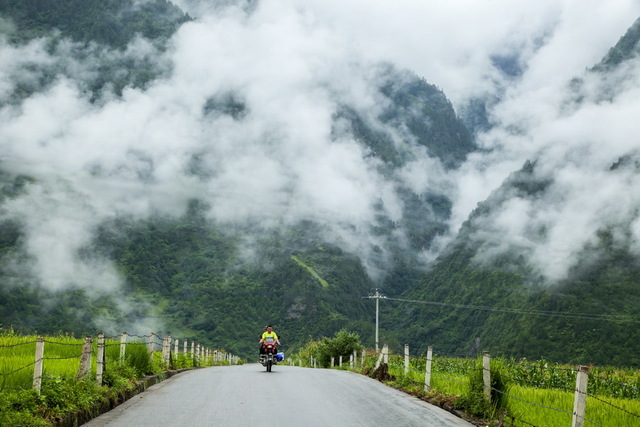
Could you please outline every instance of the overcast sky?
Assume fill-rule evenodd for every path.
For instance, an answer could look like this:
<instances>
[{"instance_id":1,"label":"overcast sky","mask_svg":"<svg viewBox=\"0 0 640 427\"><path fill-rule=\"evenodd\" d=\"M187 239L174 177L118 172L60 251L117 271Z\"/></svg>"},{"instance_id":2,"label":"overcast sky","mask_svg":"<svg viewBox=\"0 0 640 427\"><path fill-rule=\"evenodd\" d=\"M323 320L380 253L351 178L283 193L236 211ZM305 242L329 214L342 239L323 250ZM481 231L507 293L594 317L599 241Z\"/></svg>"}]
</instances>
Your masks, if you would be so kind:
<instances>
[{"instance_id":1,"label":"overcast sky","mask_svg":"<svg viewBox=\"0 0 640 427\"><path fill-rule=\"evenodd\" d=\"M631 244L635 244L640 224L634 216L640 200L627 197L623 208L611 204L638 185L633 175L608 176L604 173L612 161L638 147L640 99L637 63L631 64L616 77L627 86L611 102L601 103L595 97L576 111L563 111L567 82L598 62L640 15L640 1L475 0L409 1L264 0L249 14L240 7L212 7L216 2L175 1L197 19L180 29L164 54L143 40L135 40L125 53L96 49L90 61L73 61L73 43L63 44L50 56L41 40L17 49L0 41L0 96L3 100L19 80L38 79L29 64L66 70L51 87L18 105L0 108L0 165L4 170L31 175L39 179L22 198L6 202L2 216L20 218L29 227L26 242L33 270L43 284L54 290L72 286L117 290L120 279L110 263L78 258L77 251L91 241L93 229L104 220L119 215L182 214L189 198L198 197L211 202L211 217L222 222L260 219L266 226L311 219L330 227L347 248L366 256L371 245L380 243L366 231L376 218L373 206L381 200L390 219L400 217L400 205L393 184L380 175L377 162L347 133L334 135L331 120L339 103L352 105L374 117L382 101L375 90L375 64L385 60L413 71L441 89L458 109L470 98L494 95L502 99L490 113L497 128L477 140L489 153L474 155L457 173L445 174L438 162L416 149L415 160L395 177L419 193L437 186L455 199L451 227L454 232L474 208L528 159L545 159L542 172L558 178L550 200L513 200L486 227L531 252L532 261L552 280L564 277L577 252L602 224L633 223ZM146 90L127 88L121 98L106 95L102 102L91 105L81 83L91 78L99 61L124 58L146 58L168 72ZM203 104L231 93L240 94L249 111L240 123L226 116L203 118ZM499 72L490 59L496 56L515 58L525 73L516 80ZM207 181L186 173L196 155L210 175ZM603 83L591 77L585 88L597 92ZM532 238L542 226L549 232L542 241ZM397 144L407 143L397 134Z\"/></svg>"}]
</instances>

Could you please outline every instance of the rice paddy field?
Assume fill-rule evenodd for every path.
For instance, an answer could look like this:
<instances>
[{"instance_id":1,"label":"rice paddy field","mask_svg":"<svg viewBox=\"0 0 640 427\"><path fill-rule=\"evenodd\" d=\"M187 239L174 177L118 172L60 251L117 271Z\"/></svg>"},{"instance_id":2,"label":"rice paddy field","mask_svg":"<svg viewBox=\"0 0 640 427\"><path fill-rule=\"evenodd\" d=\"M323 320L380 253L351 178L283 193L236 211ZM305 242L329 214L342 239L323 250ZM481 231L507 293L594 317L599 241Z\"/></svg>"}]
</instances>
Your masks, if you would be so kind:
<instances>
[{"instance_id":1,"label":"rice paddy field","mask_svg":"<svg viewBox=\"0 0 640 427\"><path fill-rule=\"evenodd\" d=\"M499 392L507 397L507 415L505 419L511 426L571 426L576 383L577 367L557 364L544 361L534 361L507 359L492 359L491 364L497 366L506 388ZM633 369L589 366L586 410L584 426L640 426L640 371ZM481 361L477 359L454 358L434 356L432 362L431 389L449 395L463 396L470 392L470 383L473 372L481 368ZM426 360L424 357L411 357L409 374L405 376L404 357L391 355L389 359L389 373L397 377L407 377L419 387L424 385Z\"/></svg>"},{"instance_id":2,"label":"rice paddy field","mask_svg":"<svg viewBox=\"0 0 640 427\"><path fill-rule=\"evenodd\" d=\"M11 334L0 337L0 393L4 390L11 390L28 389L32 387L34 378L35 355L37 336L20 336ZM42 382L71 380L77 377L83 350L84 339L64 335L53 337L44 337L43 371ZM162 361L161 344L155 343L155 350L150 359L148 351L148 337L138 337L130 338L126 345L125 359L120 360L120 336L105 340L105 370L108 370L110 364L119 363L125 363L135 368L140 376L147 375L165 367ZM172 364L174 368L184 368L193 367L195 362L191 356L181 353L172 358ZM93 340L92 347L91 369L90 373L95 379L96 368L97 340Z\"/></svg>"},{"instance_id":3,"label":"rice paddy field","mask_svg":"<svg viewBox=\"0 0 640 427\"><path fill-rule=\"evenodd\" d=\"M49 426L62 424L77 425L79 417L85 417L107 404L119 402L125 394L133 391L139 386L141 378L170 369L190 368L198 366L229 364L223 351L218 360L214 360L213 352L206 353L209 357L195 357L193 349L202 356L205 352L191 343L190 348L175 346L170 349L167 344L163 355L162 338L155 336L153 342L150 336L126 336L125 345L121 345L121 336L107 337L104 342L104 346L99 349L97 339L91 341L90 350L85 345L85 339L64 335L52 337L23 336L10 331L0 334L0 426ZM97 356L104 348L104 362L100 364L103 376L97 377ZM42 363L42 373L39 377L36 373L36 359ZM37 354L37 348L43 348L43 355ZM86 366L83 360L90 360L90 368ZM234 357L235 364L240 361Z\"/></svg>"},{"instance_id":4,"label":"rice paddy field","mask_svg":"<svg viewBox=\"0 0 640 427\"><path fill-rule=\"evenodd\" d=\"M36 336L6 336L0 338L0 390L9 389L22 389L31 388L33 381L35 360ZM54 379L71 379L77 376L84 340L70 337L61 336L54 339L45 339L45 359L43 365L43 377Z\"/></svg>"}]
</instances>

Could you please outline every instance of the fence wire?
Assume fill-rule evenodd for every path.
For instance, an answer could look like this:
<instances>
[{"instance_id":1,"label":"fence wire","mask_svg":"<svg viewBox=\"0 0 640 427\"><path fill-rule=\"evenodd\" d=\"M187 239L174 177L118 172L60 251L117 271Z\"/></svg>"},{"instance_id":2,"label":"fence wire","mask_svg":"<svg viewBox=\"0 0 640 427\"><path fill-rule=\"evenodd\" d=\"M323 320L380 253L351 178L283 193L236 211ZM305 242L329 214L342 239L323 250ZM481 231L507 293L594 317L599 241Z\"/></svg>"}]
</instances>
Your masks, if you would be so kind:
<instances>
[{"instance_id":1,"label":"fence wire","mask_svg":"<svg viewBox=\"0 0 640 427\"><path fill-rule=\"evenodd\" d=\"M612 403L604 400L603 399L591 394L587 393L582 393L584 394L588 397L598 401L623 412L624 412L637 418L640 418L640 415L627 410Z\"/></svg>"},{"instance_id":2,"label":"fence wire","mask_svg":"<svg viewBox=\"0 0 640 427\"><path fill-rule=\"evenodd\" d=\"M30 341L26 342L13 344L4 345L0 345L0 348L11 348L27 345L34 344L38 341Z\"/></svg>"},{"instance_id":3,"label":"fence wire","mask_svg":"<svg viewBox=\"0 0 640 427\"><path fill-rule=\"evenodd\" d=\"M49 344L57 345L70 346L83 346L84 344L84 342L78 343L65 343L53 341L50 341L46 339L42 342Z\"/></svg>"},{"instance_id":4,"label":"fence wire","mask_svg":"<svg viewBox=\"0 0 640 427\"><path fill-rule=\"evenodd\" d=\"M102 364L105 368L112 363L120 363L119 357L115 357L113 361L106 353L106 347L119 347L124 344L125 348L133 346L148 348L150 358L154 361L162 364L169 363L172 367L177 355L183 355L187 361L197 357L199 367L204 363L215 363L223 360L214 356L218 351L205 351L205 346L197 345L203 356L194 347L194 341L169 337L163 337L153 333L149 335L133 335L125 333L127 338L132 340L121 342L122 334L108 337L93 338L89 349L80 351L79 354L65 355L68 351L55 351L56 346L75 347L85 348L86 341L80 339L76 342L63 342L50 338L46 338L10 344L0 344L0 350L6 349L3 354L11 353L16 347L32 346L39 343L46 344L43 356L34 361L15 368L7 372L0 372L0 377L5 385L0 387L0 389L25 389L33 386L30 379L29 384L23 379L18 381L24 381L24 387L11 387L7 382L13 376L20 372L30 368L35 369L35 365L48 361L75 360L80 359L82 364L85 356L96 356L98 348L102 347L104 351L104 360L91 362L94 364ZM39 376L34 378L46 380L62 380L59 376ZM191 346L174 346L179 341L186 342L191 341ZM27 357L23 350L17 358ZM167 350L168 361L162 356ZM154 342L150 343L153 336ZM75 380L75 377L67 379Z\"/></svg>"},{"instance_id":5,"label":"fence wire","mask_svg":"<svg viewBox=\"0 0 640 427\"><path fill-rule=\"evenodd\" d=\"M563 372L568 375L563 380L571 380L574 384L578 369L561 367L553 365L549 366L532 363L511 361L511 366L520 366L530 369L535 369L540 371ZM463 384L467 382L465 381L450 377L441 373L437 372L439 364L447 369L452 367L463 374L463 370L461 365L448 361L438 360L439 356L433 355L431 360L432 364L432 370L429 376L449 381ZM546 410L550 410L569 415L573 417L574 413L566 410L530 401L490 386L491 390L503 395L509 399L513 399ZM592 393L582 393L588 398L593 399L614 409L636 418L640 419L640 414L635 413L610 402ZM389 355L389 368L395 372L405 372L405 363L402 362L404 356L400 354L394 356ZM415 367L423 364L422 359L426 363L426 359L423 355L422 357L410 357L408 371L414 374L423 375L427 374L426 370L421 370ZM560 385L550 386L546 385L543 387L533 387L543 389L550 388L569 393L581 393L573 387L569 387ZM484 366L482 367L476 367L466 370L468 374L474 371L488 371ZM593 420L583 417L584 422L596 426L602 427L602 425ZM523 382L512 377L502 375L509 381L516 384ZM511 416L509 417L527 425L534 426L534 424L518 418ZM609 380L609 378L601 377L597 377L602 380ZM503 359L494 359L504 363ZM567 377L570 373L573 378Z\"/></svg>"},{"instance_id":6,"label":"fence wire","mask_svg":"<svg viewBox=\"0 0 640 427\"><path fill-rule=\"evenodd\" d=\"M33 362L26 365L16 369L10 372L4 373L0 373L0 376L9 376L14 374L20 371L35 365L36 363L36 361Z\"/></svg>"}]
</instances>

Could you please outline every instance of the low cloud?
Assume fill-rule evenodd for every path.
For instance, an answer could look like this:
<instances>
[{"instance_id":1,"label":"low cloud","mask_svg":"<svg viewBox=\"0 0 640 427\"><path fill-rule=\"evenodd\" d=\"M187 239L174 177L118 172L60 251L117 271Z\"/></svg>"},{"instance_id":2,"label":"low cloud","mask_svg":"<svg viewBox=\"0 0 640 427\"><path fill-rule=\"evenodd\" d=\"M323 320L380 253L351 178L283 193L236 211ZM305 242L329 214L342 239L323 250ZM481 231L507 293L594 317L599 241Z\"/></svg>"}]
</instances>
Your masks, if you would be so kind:
<instances>
[{"instance_id":1,"label":"low cloud","mask_svg":"<svg viewBox=\"0 0 640 427\"><path fill-rule=\"evenodd\" d=\"M606 218L625 216L606 205L636 184L632 175L593 181L594 169L601 172L633 146L637 128L637 80L624 80L628 88L606 103L591 99L567 113L567 81L598 61L640 13L640 5L630 1L599 2L551 1L516 3L505 0L489 2L345 2L322 1L198 2L176 1L196 19L181 26L164 52L139 38L123 52L92 46L89 56L78 55L79 46L67 40L51 53L40 39L18 48L0 42L0 137L2 170L36 177L24 196L4 202L2 217L22 219L28 231L25 244L44 286L54 290L73 285L92 287L89 271L96 271L108 290L119 286L112 267L76 257L101 222L122 214L142 218L155 213L181 216L191 198L205 199L211 208L209 215L219 222L263 221L265 227L310 219L335 231L332 237L363 256L373 275L380 267L368 250L384 243L368 233L381 205L389 219L398 219L402 208L394 187L399 184L418 192L447 190L454 200L451 228L454 233L477 204L528 159L540 158L541 173L555 177L554 200L506 204L495 223L515 236L532 221L547 227L547 240L530 243L533 261L542 268L554 252L556 260L568 259ZM372 123L386 101L378 92L377 64L387 61L412 70L443 90L458 109L473 97L495 96L499 101L490 112L495 128L477 139L485 151L475 154L455 173L445 173L438 162L413 146L414 159L391 180L381 174L379 161L354 139L349 128L336 126L335 115L342 104L369 113ZM90 88L100 64L128 59L143 62L158 72L155 80L145 86L101 87L97 102ZM519 76L508 75L496 65L495 57L508 58L523 71ZM26 100L17 102L13 96L20 83L35 90ZM559 278L571 263L569 259L547 274ZM425 256L432 259L452 235L448 235ZM588 197L596 188L610 194L597 202ZM562 222L575 214L582 233ZM50 70L56 77L43 83L41 70ZM393 138L411 148L411 143L395 130ZM588 77L583 91L601 83ZM634 63L625 73L631 77L637 68ZM224 110L230 99L236 110ZM628 217L636 206L626 207Z\"/></svg>"},{"instance_id":2,"label":"low cloud","mask_svg":"<svg viewBox=\"0 0 640 427\"><path fill-rule=\"evenodd\" d=\"M578 92L569 91L567 85L553 93L549 87L544 89L553 95L544 97L533 92L519 93L505 100L496 110L502 125L482 137L509 143L519 142L524 146L519 153L536 162L533 180L550 182L548 188L539 194L522 199L514 195L510 201L500 205L496 215L486 219L485 227L502 239L486 257L490 258L511 249L520 248L534 268L546 279L555 281L567 278L571 268L576 266L585 249L598 244L598 233L604 231L611 232L614 245L637 251L639 235L633 224L637 224L640 201L635 190L640 183L637 166L639 123L635 117L640 108L640 82L638 78L639 60L632 60L610 75L588 72L581 74L582 84ZM535 106L528 111L517 105L523 101ZM494 165L510 164L508 154L502 162L498 161ZM518 128L518 134L511 136L508 129ZM503 155L510 152L508 147L498 152ZM483 240L496 241L489 236L483 235ZM479 164L487 158L473 158ZM479 169L465 165L473 171Z\"/></svg>"}]
</instances>

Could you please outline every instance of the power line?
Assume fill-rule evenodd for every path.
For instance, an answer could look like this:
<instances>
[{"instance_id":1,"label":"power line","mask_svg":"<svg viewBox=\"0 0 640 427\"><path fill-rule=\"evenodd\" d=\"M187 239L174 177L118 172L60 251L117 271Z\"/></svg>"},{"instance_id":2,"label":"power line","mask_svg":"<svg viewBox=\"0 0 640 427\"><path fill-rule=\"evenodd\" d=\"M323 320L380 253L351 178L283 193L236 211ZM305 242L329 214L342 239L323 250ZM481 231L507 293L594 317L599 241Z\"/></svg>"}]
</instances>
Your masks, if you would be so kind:
<instances>
[{"instance_id":1,"label":"power line","mask_svg":"<svg viewBox=\"0 0 640 427\"><path fill-rule=\"evenodd\" d=\"M633 319L628 316L620 315L611 315L592 313L580 313L560 312L548 311L526 310L493 307L489 306L484 306L448 303L432 301L416 300L397 298L386 297L385 299L396 301L420 304L475 310L520 314L554 317L591 320L609 321L616 322L639 322L640 319Z\"/></svg>"}]
</instances>

